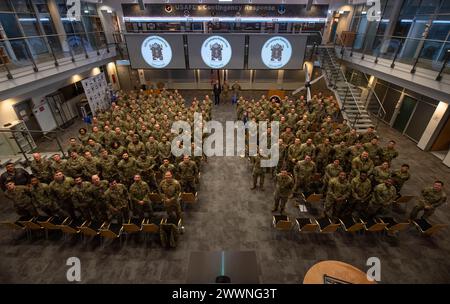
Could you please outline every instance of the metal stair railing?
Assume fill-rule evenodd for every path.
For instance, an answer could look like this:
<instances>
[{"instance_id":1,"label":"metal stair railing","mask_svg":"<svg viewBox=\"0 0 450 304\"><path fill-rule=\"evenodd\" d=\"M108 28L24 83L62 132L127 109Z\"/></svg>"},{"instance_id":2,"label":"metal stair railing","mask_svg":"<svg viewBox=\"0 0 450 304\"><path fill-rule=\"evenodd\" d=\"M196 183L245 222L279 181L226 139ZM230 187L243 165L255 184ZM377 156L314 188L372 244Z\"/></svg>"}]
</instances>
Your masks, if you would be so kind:
<instances>
[{"instance_id":1,"label":"metal stair railing","mask_svg":"<svg viewBox=\"0 0 450 304\"><path fill-rule=\"evenodd\" d=\"M351 125L352 128L355 128L355 126L358 122L362 114L361 108L359 106L356 98L345 75L342 70L334 61L329 51L329 48L323 48L321 49L326 49L326 53L328 56L329 61L334 69L335 71L339 71L338 74L340 73L344 80L345 84L347 88L343 102L342 107L342 111L345 111L345 109L347 101L347 97L350 95L352 97L357 110L357 114L354 119ZM334 81L334 86L337 87L337 76L335 76L336 78Z\"/></svg>"},{"instance_id":2,"label":"metal stair railing","mask_svg":"<svg viewBox=\"0 0 450 304\"><path fill-rule=\"evenodd\" d=\"M368 97L367 96L366 110L369 104L368 98L369 99L369 96L375 96L375 98L377 101L379 108L378 106L378 111L376 115L377 121L375 128L377 130L380 120L384 120L385 117L387 113L381 102L381 101L378 96L374 89L369 85L367 87L369 91ZM364 73L362 73L367 81L369 84L369 79L368 79L366 74Z\"/></svg>"}]
</instances>

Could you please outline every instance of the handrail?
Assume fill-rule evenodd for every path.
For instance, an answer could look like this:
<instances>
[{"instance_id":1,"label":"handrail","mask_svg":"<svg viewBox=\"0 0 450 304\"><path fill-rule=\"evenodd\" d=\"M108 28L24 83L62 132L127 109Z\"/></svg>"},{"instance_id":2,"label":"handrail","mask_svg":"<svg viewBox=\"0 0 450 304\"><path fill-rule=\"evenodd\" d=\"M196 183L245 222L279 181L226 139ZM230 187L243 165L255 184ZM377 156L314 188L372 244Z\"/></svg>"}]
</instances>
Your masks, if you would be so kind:
<instances>
[{"instance_id":1,"label":"handrail","mask_svg":"<svg viewBox=\"0 0 450 304\"><path fill-rule=\"evenodd\" d=\"M356 98L345 75L342 70L341 67L336 65L332 57L329 52L329 48L326 48L326 51L329 57L330 61L336 70L337 68L341 74L342 75L346 85L347 85L347 90L346 95L344 99L344 104L345 104L347 96L347 92L349 91L354 101L354 105L355 104L358 111L358 114L352 126L353 127L354 127L362 113L362 112L359 106ZM335 83L337 82L336 80Z\"/></svg>"},{"instance_id":2,"label":"handrail","mask_svg":"<svg viewBox=\"0 0 450 304\"><path fill-rule=\"evenodd\" d=\"M387 112L386 111L381 102L381 101L378 96L374 89L370 86L368 85L367 87L371 93L372 94L374 95L377 101L379 106L377 116L376 114L377 120L376 130L378 128L378 124L380 120L380 119L385 118ZM369 79L368 79L366 74L362 72L362 73L367 81L368 83L369 81ZM380 111L381 112L382 110L383 114L381 115Z\"/></svg>"},{"instance_id":3,"label":"handrail","mask_svg":"<svg viewBox=\"0 0 450 304\"><path fill-rule=\"evenodd\" d=\"M41 134L45 136L50 133L55 135L55 139L57 143L58 147L62 154L62 157L65 158L65 155L64 150L60 141L58 137L58 132L56 131L52 131L32 130L13 130L4 128L0 128L0 133L11 133L15 140L15 133L20 133L25 137L29 135L29 133ZM19 144L18 146L19 148L27 163L28 162L29 162L27 154L22 148Z\"/></svg>"},{"instance_id":4,"label":"handrail","mask_svg":"<svg viewBox=\"0 0 450 304\"><path fill-rule=\"evenodd\" d=\"M89 32L79 32L60 34L47 34L43 35L25 36L18 37L6 38L0 39L0 42L11 41L16 40L35 39L37 38L52 37L67 36L82 35L100 33L118 33L120 32L115 32L97 31L93 31Z\"/></svg>"}]
</instances>

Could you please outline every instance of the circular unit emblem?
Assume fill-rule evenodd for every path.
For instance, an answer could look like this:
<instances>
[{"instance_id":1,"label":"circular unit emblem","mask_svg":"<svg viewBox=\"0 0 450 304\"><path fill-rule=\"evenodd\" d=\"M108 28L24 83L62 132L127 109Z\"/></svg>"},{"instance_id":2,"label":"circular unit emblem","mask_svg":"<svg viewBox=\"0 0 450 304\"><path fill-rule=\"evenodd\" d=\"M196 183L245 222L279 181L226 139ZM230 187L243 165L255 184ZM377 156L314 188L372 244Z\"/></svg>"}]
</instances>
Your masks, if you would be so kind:
<instances>
[{"instance_id":1,"label":"circular unit emblem","mask_svg":"<svg viewBox=\"0 0 450 304\"><path fill-rule=\"evenodd\" d=\"M201 56L204 63L208 66L215 69L222 68L228 64L231 58L232 54L232 49L230 43L224 38L220 36L211 36L204 41L201 48Z\"/></svg>"},{"instance_id":2,"label":"circular unit emblem","mask_svg":"<svg viewBox=\"0 0 450 304\"><path fill-rule=\"evenodd\" d=\"M267 40L264 44L261 50L261 58L263 62L268 68L273 69L279 69L286 65L289 61L292 55L292 47L290 43L286 38L280 36L276 36Z\"/></svg>"},{"instance_id":3,"label":"circular unit emblem","mask_svg":"<svg viewBox=\"0 0 450 304\"><path fill-rule=\"evenodd\" d=\"M170 44L163 38L159 36L151 36L146 38L143 42L141 46L141 52L143 57L147 64L148 64L152 67L157 68L163 68L167 66L171 62L172 56L172 50Z\"/></svg>"}]
</instances>

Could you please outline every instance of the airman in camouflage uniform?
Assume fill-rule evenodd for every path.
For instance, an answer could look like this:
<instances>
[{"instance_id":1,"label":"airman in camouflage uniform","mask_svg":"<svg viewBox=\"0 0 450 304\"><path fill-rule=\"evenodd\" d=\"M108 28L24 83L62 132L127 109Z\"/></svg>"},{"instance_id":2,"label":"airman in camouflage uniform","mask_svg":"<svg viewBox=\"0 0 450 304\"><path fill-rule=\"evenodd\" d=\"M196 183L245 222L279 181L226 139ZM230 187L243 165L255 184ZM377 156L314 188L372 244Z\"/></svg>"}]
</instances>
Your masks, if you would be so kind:
<instances>
[{"instance_id":1,"label":"airman in camouflage uniform","mask_svg":"<svg viewBox=\"0 0 450 304\"><path fill-rule=\"evenodd\" d=\"M97 157L93 157L93 156L90 151L86 151L84 154L83 173L83 177L88 180L94 175L100 174L99 173L99 165L100 163Z\"/></svg>"},{"instance_id":2,"label":"airman in camouflage uniform","mask_svg":"<svg viewBox=\"0 0 450 304\"><path fill-rule=\"evenodd\" d=\"M41 210L48 216L68 216L65 212L57 206L50 195L50 192L48 184L42 183L40 181L37 177L31 177L31 184L30 191L33 204L36 208Z\"/></svg>"},{"instance_id":3,"label":"airman in camouflage uniform","mask_svg":"<svg viewBox=\"0 0 450 304\"><path fill-rule=\"evenodd\" d=\"M134 177L134 183L131 185L129 193L130 193L130 198L133 214L139 218L145 218L145 212L148 212L148 216L151 217L153 213L151 202L149 195L150 193L150 189L147 183L143 181L140 175L136 174Z\"/></svg>"},{"instance_id":4,"label":"airman in camouflage uniform","mask_svg":"<svg viewBox=\"0 0 450 304\"><path fill-rule=\"evenodd\" d=\"M290 145L288 149L288 170L292 170L297 163L300 159L301 149L301 142L299 138L297 138L294 140L294 144Z\"/></svg>"},{"instance_id":5,"label":"airman in camouflage uniform","mask_svg":"<svg viewBox=\"0 0 450 304\"><path fill-rule=\"evenodd\" d=\"M294 176L295 182L294 193L308 193L310 190L310 186L311 180L314 175L316 168L315 163L311 159L311 157L307 155L304 160L298 161L297 165L294 168Z\"/></svg>"},{"instance_id":6,"label":"airman in camouflage uniform","mask_svg":"<svg viewBox=\"0 0 450 304\"><path fill-rule=\"evenodd\" d=\"M140 140L139 142L139 137L136 133L133 137L132 141L128 146L128 153L132 156L136 158L138 158L141 154L145 153L145 146Z\"/></svg>"},{"instance_id":7,"label":"airman in camouflage uniform","mask_svg":"<svg viewBox=\"0 0 450 304\"><path fill-rule=\"evenodd\" d=\"M359 176L353 178L351 182L351 189L350 210L353 210L353 215L359 217L363 217L365 212L367 209L369 200L371 197L372 185L365 171L361 171Z\"/></svg>"},{"instance_id":8,"label":"airman in camouflage uniform","mask_svg":"<svg viewBox=\"0 0 450 304\"><path fill-rule=\"evenodd\" d=\"M396 191L392 184L392 180L389 178L383 183L376 186L373 191L372 195L367 212L367 216L371 217L380 216L384 216L389 214L391 205L395 201L396 197Z\"/></svg>"},{"instance_id":9,"label":"airman in camouflage uniform","mask_svg":"<svg viewBox=\"0 0 450 304\"><path fill-rule=\"evenodd\" d=\"M82 145L77 143L76 138L72 137L71 139L70 137L69 144L68 152L69 156L72 152L75 152L79 154L82 154L84 151L84 149Z\"/></svg>"},{"instance_id":10,"label":"airman in camouflage uniform","mask_svg":"<svg viewBox=\"0 0 450 304\"><path fill-rule=\"evenodd\" d=\"M50 165L52 176L58 171L60 171L66 173L67 171L67 160L60 158L62 157L58 154L54 154L52 157L52 161Z\"/></svg>"},{"instance_id":11,"label":"airman in camouflage uniform","mask_svg":"<svg viewBox=\"0 0 450 304\"><path fill-rule=\"evenodd\" d=\"M388 162L384 162L382 165L378 166L375 167L373 173L373 183L376 185L383 183L389 178L390 178L391 174Z\"/></svg>"},{"instance_id":12,"label":"airman in camouflage uniform","mask_svg":"<svg viewBox=\"0 0 450 304\"><path fill-rule=\"evenodd\" d=\"M38 215L37 211L32 201L30 190L27 186L16 186L13 181L6 181L6 187L5 196L13 202L15 211L19 216L24 217L28 217L30 218Z\"/></svg>"},{"instance_id":13,"label":"airman in camouflage uniform","mask_svg":"<svg viewBox=\"0 0 450 304\"><path fill-rule=\"evenodd\" d=\"M155 164L156 166L155 160L152 156L144 154L141 154L139 158L137 158L136 163L137 161L138 174L140 174L142 179L143 180L147 183L152 190L158 190L158 185L156 181L155 170L154 172Z\"/></svg>"},{"instance_id":14,"label":"airman in camouflage uniform","mask_svg":"<svg viewBox=\"0 0 450 304\"><path fill-rule=\"evenodd\" d=\"M134 176L137 172L138 170L136 161L133 157L129 157L128 153L123 153L122 158L119 162L117 166L119 170L121 183L125 184L126 186L131 185Z\"/></svg>"},{"instance_id":15,"label":"airman in camouflage uniform","mask_svg":"<svg viewBox=\"0 0 450 304\"><path fill-rule=\"evenodd\" d=\"M345 171L344 173L342 170L337 178L332 178L329 183L325 202L325 215L333 219L341 217L347 207L347 201L351 193L351 188L350 184L347 179Z\"/></svg>"},{"instance_id":16,"label":"airman in camouflage uniform","mask_svg":"<svg viewBox=\"0 0 450 304\"><path fill-rule=\"evenodd\" d=\"M110 222L112 218L118 218L121 223L123 223L127 221L129 217L129 194L127 189L125 185L118 183L116 179L113 178L108 189L105 193L105 197L108 215L108 219Z\"/></svg>"},{"instance_id":17,"label":"airman in camouflage uniform","mask_svg":"<svg viewBox=\"0 0 450 304\"><path fill-rule=\"evenodd\" d=\"M369 155L365 150L360 156L356 157L352 160L352 174L354 177L358 176L361 171L366 171L369 176L373 173L374 165L372 161L369 157Z\"/></svg>"},{"instance_id":18,"label":"airman in camouflage uniform","mask_svg":"<svg viewBox=\"0 0 450 304\"><path fill-rule=\"evenodd\" d=\"M93 216L96 220L101 221L106 221L108 218L107 211L107 207L105 197L105 193L109 187L109 183L105 180L101 180L98 175L93 175L91 179L91 183L88 191L91 198L93 202Z\"/></svg>"},{"instance_id":19,"label":"airman in camouflage uniform","mask_svg":"<svg viewBox=\"0 0 450 304\"><path fill-rule=\"evenodd\" d=\"M381 153L381 159L384 163L385 161L388 162L390 165L392 161L392 160L398 157L399 153L398 152L395 148L396 143L394 142L396 141L391 140L386 147L382 148Z\"/></svg>"},{"instance_id":20,"label":"airman in camouflage uniform","mask_svg":"<svg viewBox=\"0 0 450 304\"><path fill-rule=\"evenodd\" d=\"M97 168L101 173L102 179L110 181L112 181L113 177L119 176L119 172L117 166L118 161L116 157L113 155L109 155L108 151L106 149L102 149L100 153L100 156Z\"/></svg>"},{"instance_id":21,"label":"airman in camouflage uniform","mask_svg":"<svg viewBox=\"0 0 450 304\"><path fill-rule=\"evenodd\" d=\"M75 176L82 175L84 170L84 158L78 155L76 152L72 152L69 159L67 160L66 167L66 171L68 176Z\"/></svg>"},{"instance_id":22,"label":"airman in camouflage uniform","mask_svg":"<svg viewBox=\"0 0 450 304\"><path fill-rule=\"evenodd\" d=\"M64 211L69 214L69 217L76 218L76 216L73 204L71 200L71 190L74 184L74 180L70 177L65 177L62 171L56 171L54 176L54 180L49 185L50 190L50 194L52 198L59 207Z\"/></svg>"},{"instance_id":23,"label":"airman in camouflage uniform","mask_svg":"<svg viewBox=\"0 0 450 304\"><path fill-rule=\"evenodd\" d=\"M343 171L342 166L341 168L339 159L335 159L333 162L333 163L328 164L325 168L325 173L323 177L323 192L325 193L328 186L329 181L333 178L338 177L340 172Z\"/></svg>"},{"instance_id":24,"label":"airman in camouflage uniform","mask_svg":"<svg viewBox=\"0 0 450 304\"><path fill-rule=\"evenodd\" d=\"M287 170L283 170L278 174L276 175L275 182L274 205L272 212L278 211L278 207L280 207L280 214L284 213L285 206L287 202L289 197L292 193L294 185L294 179L288 174Z\"/></svg>"},{"instance_id":25,"label":"airman in camouflage uniform","mask_svg":"<svg viewBox=\"0 0 450 304\"><path fill-rule=\"evenodd\" d=\"M421 191L422 197L417 205L413 209L411 212L410 217L412 220L416 219L419 212L423 211L422 219L428 219L432 215L433 215L437 207L441 206L443 204L447 201L447 196L443 189L443 182L439 181L435 181L432 187L426 187Z\"/></svg>"},{"instance_id":26,"label":"airman in camouflage uniform","mask_svg":"<svg viewBox=\"0 0 450 304\"><path fill-rule=\"evenodd\" d=\"M189 156L185 155L182 162L179 163L178 168L180 178L180 182L181 186L183 192L191 193L195 193L197 192L196 187L196 181L198 178L199 171L197 166L195 162L190 160Z\"/></svg>"},{"instance_id":27,"label":"airman in camouflage uniform","mask_svg":"<svg viewBox=\"0 0 450 304\"><path fill-rule=\"evenodd\" d=\"M410 178L409 168L410 168L408 164L403 164L400 169L398 169L393 172L391 177L392 179L397 192L397 195L400 196L400 192L405 182L409 180Z\"/></svg>"},{"instance_id":28,"label":"airman in camouflage uniform","mask_svg":"<svg viewBox=\"0 0 450 304\"><path fill-rule=\"evenodd\" d=\"M50 165L51 165L50 161L43 159L39 153L34 153L33 156L33 160L30 165L33 175L44 182L50 182L52 178L52 174Z\"/></svg>"},{"instance_id":29,"label":"airman in camouflage uniform","mask_svg":"<svg viewBox=\"0 0 450 304\"><path fill-rule=\"evenodd\" d=\"M83 178L80 176L76 176L74 180L74 185L70 190L72 202L73 202L74 208L80 212L81 216L84 220L92 220L95 213L95 208L94 203L91 196L89 192L91 185L89 181L83 181Z\"/></svg>"},{"instance_id":30,"label":"airman in camouflage uniform","mask_svg":"<svg viewBox=\"0 0 450 304\"><path fill-rule=\"evenodd\" d=\"M161 181L160 186L162 197L163 203L166 211L169 217L176 216L178 221L182 217L182 213L179 198L181 191L181 187L178 181L174 179L171 172L167 171L164 176L164 179Z\"/></svg>"},{"instance_id":31,"label":"airman in camouflage uniform","mask_svg":"<svg viewBox=\"0 0 450 304\"><path fill-rule=\"evenodd\" d=\"M252 167L252 171L253 185L251 189L251 190L256 189L257 185L258 177L259 179L259 186L261 190L264 190L265 172L265 168L261 166L261 161L268 158L262 156L259 151L256 155L251 157Z\"/></svg>"}]
</instances>

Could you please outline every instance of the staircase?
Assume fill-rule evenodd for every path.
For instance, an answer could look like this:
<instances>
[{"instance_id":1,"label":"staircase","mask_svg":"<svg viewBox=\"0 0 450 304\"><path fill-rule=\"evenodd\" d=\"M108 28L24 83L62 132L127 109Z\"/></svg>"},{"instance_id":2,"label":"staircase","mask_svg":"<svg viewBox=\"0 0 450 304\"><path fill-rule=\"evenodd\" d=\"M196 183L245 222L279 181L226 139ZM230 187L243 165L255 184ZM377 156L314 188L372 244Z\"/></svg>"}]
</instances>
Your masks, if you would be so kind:
<instances>
[{"instance_id":1,"label":"staircase","mask_svg":"<svg viewBox=\"0 0 450 304\"><path fill-rule=\"evenodd\" d=\"M348 120L349 125L354 128L359 132L365 132L373 123L365 107L364 101L361 100L361 90L356 86L348 82L343 73L338 63L338 59L333 48L322 46L319 49L319 56L321 65L326 78L329 88L335 92L341 106L341 110L344 118Z\"/></svg>"}]
</instances>

